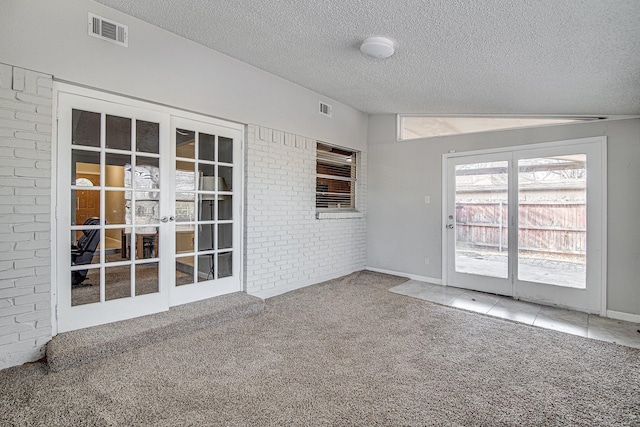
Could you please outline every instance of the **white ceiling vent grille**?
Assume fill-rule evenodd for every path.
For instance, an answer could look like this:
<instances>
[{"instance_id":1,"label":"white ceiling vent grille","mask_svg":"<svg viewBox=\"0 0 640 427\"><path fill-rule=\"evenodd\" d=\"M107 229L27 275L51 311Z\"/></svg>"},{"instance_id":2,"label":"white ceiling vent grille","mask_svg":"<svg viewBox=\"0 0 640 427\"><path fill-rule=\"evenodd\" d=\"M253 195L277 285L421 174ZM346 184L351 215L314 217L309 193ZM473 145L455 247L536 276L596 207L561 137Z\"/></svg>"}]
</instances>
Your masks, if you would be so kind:
<instances>
[{"instance_id":1,"label":"white ceiling vent grille","mask_svg":"<svg viewBox=\"0 0 640 427\"><path fill-rule=\"evenodd\" d=\"M105 18L89 13L88 16L88 34L95 37L118 44L122 46L128 47L128 26L107 20Z\"/></svg>"},{"instance_id":2,"label":"white ceiling vent grille","mask_svg":"<svg viewBox=\"0 0 640 427\"><path fill-rule=\"evenodd\" d=\"M331 117L332 113L332 109L331 105L321 102L319 104L319 110L320 114L330 117Z\"/></svg>"}]
</instances>

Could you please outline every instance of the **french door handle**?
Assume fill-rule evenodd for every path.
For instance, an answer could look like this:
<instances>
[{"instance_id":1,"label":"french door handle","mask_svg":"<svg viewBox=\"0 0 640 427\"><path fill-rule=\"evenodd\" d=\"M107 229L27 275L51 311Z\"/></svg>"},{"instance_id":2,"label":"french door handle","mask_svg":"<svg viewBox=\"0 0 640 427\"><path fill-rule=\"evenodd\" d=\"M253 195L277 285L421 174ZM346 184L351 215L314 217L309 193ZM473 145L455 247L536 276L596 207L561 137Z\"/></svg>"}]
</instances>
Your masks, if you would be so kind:
<instances>
[{"instance_id":1,"label":"french door handle","mask_svg":"<svg viewBox=\"0 0 640 427\"><path fill-rule=\"evenodd\" d=\"M445 228L452 229L454 228L454 225L452 224L449 224L445 226L447 227Z\"/></svg>"},{"instance_id":2,"label":"french door handle","mask_svg":"<svg viewBox=\"0 0 640 427\"><path fill-rule=\"evenodd\" d=\"M161 218L161 222L165 223L169 221L169 218L165 216Z\"/></svg>"},{"instance_id":3,"label":"french door handle","mask_svg":"<svg viewBox=\"0 0 640 427\"><path fill-rule=\"evenodd\" d=\"M175 216L170 216L169 219L169 221L175 221Z\"/></svg>"}]
</instances>

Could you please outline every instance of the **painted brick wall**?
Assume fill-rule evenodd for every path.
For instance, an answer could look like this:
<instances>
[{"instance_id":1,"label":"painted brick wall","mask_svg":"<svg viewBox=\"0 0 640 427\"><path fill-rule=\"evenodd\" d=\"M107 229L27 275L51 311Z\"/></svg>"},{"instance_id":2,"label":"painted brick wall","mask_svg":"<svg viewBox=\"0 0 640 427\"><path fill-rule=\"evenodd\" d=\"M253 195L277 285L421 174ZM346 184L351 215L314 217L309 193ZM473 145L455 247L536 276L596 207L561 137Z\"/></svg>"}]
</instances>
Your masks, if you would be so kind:
<instances>
[{"instance_id":1,"label":"painted brick wall","mask_svg":"<svg viewBox=\"0 0 640 427\"><path fill-rule=\"evenodd\" d=\"M52 76L5 65L0 63L0 369L43 357L45 344L51 337L51 158L52 106Z\"/></svg>"},{"instance_id":2,"label":"painted brick wall","mask_svg":"<svg viewBox=\"0 0 640 427\"><path fill-rule=\"evenodd\" d=\"M245 243L246 247L245 282L247 292L264 297L316 283L364 269L366 262L366 153L361 152L357 160L357 210L361 213L351 218L341 218L339 214L330 219L317 219L315 205L316 153L316 140L254 125L248 125L245 178L246 182L245 204L246 216Z\"/></svg>"}]
</instances>

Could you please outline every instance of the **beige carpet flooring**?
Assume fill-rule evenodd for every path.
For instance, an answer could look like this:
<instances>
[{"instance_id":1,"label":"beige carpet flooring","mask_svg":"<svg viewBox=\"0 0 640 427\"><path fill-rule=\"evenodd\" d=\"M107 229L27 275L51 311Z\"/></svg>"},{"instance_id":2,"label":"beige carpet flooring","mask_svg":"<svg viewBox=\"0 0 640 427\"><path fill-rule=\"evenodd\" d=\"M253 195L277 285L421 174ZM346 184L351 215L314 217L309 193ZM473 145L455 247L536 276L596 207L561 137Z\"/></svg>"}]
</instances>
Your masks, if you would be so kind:
<instances>
[{"instance_id":1,"label":"beige carpet flooring","mask_svg":"<svg viewBox=\"0 0 640 427\"><path fill-rule=\"evenodd\" d=\"M155 426L311 426L540 425L640 425L640 350L629 348L475 314L388 292L405 279L369 272L363 272L270 298L263 313L58 373L50 373L42 363L0 371L0 425L81 426L134 425Z\"/></svg>"}]
</instances>

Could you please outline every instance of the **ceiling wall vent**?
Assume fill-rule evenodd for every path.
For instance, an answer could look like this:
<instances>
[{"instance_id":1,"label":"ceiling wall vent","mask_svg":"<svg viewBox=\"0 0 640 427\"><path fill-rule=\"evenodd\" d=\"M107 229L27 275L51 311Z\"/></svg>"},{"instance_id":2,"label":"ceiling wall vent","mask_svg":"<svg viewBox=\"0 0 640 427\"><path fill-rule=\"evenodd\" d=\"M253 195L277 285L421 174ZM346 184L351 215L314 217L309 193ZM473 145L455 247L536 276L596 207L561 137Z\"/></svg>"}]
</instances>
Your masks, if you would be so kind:
<instances>
[{"instance_id":1,"label":"ceiling wall vent","mask_svg":"<svg viewBox=\"0 0 640 427\"><path fill-rule=\"evenodd\" d=\"M128 47L128 26L111 21L99 16L89 13L88 16L88 34L95 37L126 47Z\"/></svg>"},{"instance_id":2,"label":"ceiling wall vent","mask_svg":"<svg viewBox=\"0 0 640 427\"><path fill-rule=\"evenodd\" d=\"M332 113L332 109L331 105L321 102L319 104L319 110L320 114L330 117L331 117Z\"/></svg>"}]
</instances>

